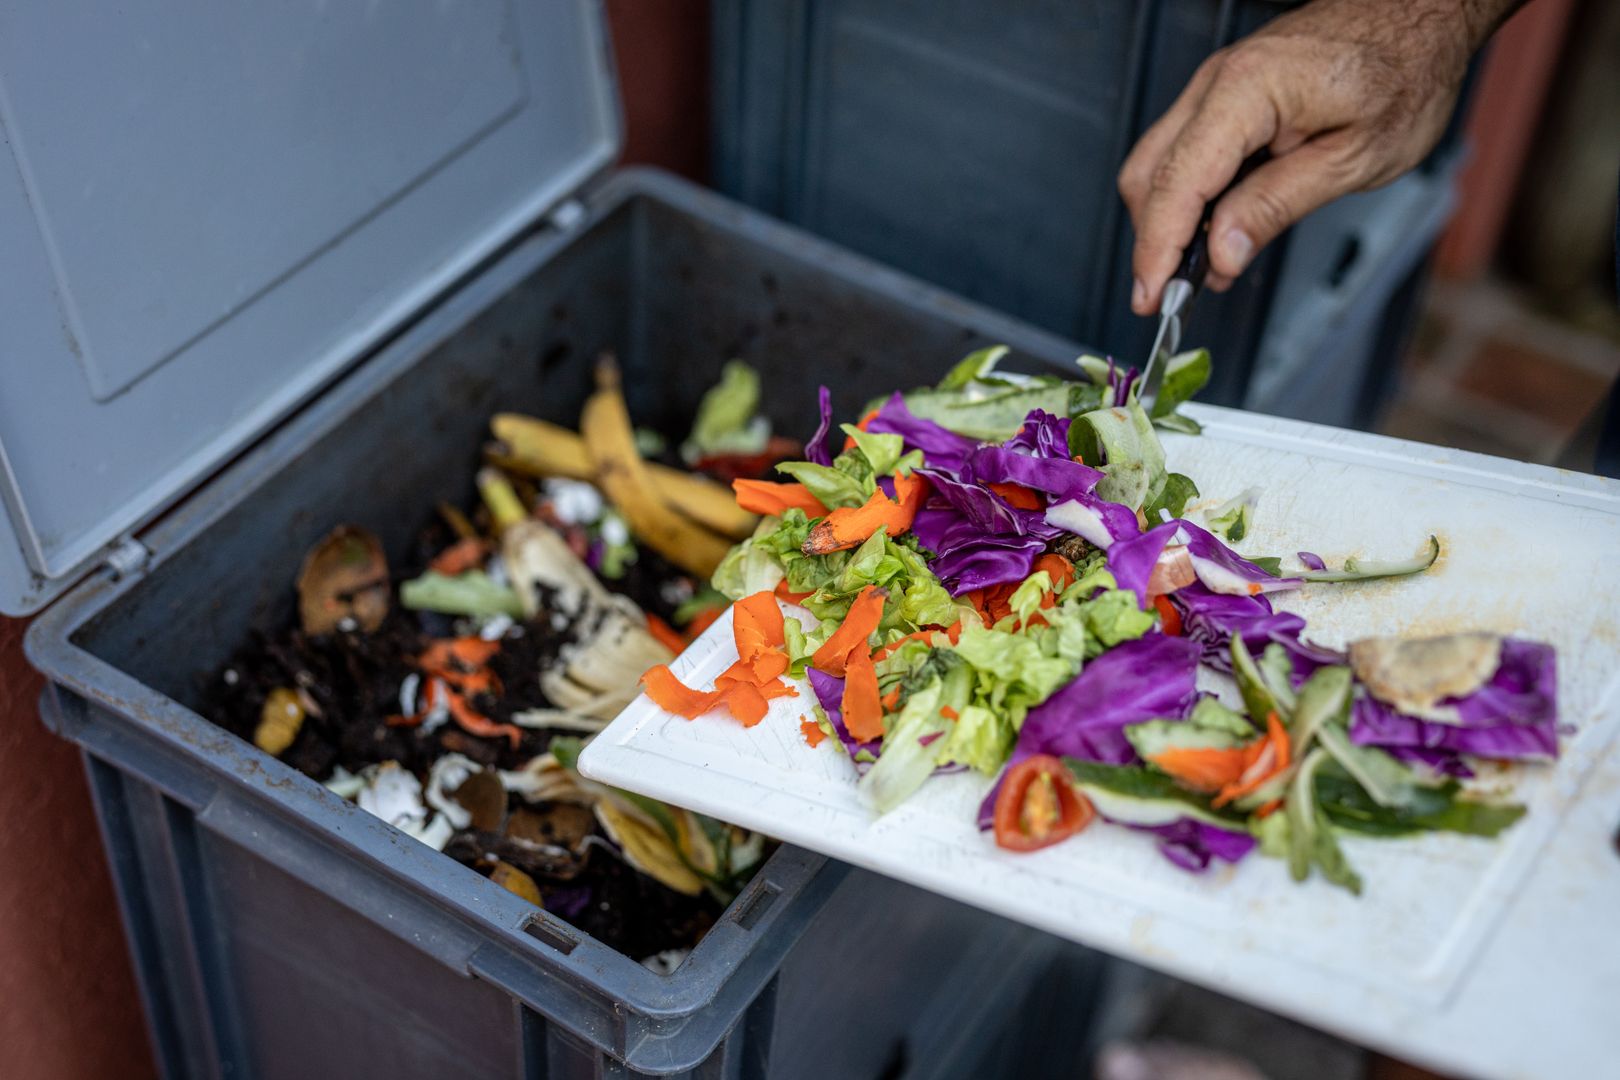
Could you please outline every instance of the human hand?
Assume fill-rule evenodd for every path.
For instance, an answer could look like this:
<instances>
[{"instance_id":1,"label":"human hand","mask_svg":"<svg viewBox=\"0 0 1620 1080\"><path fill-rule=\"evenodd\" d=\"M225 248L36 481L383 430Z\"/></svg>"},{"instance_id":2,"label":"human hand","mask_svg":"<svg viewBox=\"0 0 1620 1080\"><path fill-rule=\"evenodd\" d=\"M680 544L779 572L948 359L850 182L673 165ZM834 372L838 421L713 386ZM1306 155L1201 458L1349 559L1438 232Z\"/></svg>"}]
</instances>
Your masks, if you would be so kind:
<instances>
[{"instance_id":1,"label":"human hand","mask_svg":"<svg viewBox=\"0 0 1620 1080\"><path fill-rule=\"evenodd\" d=\"M1245 158L1264 146L1273 156L1220 199L1210 224L1208 287L1223 292L1268 242L1297 220L1340 195L1385 185L1421 161L1441 135L1455 104L1470 56L1523 0L1318 0L1277 18L1204 62L1174 104L1141 138L1122 167L1117 183L1136 229L1132 310L1152 315L1207 204L1221 194Z\"/></svg>"}]
</instances>

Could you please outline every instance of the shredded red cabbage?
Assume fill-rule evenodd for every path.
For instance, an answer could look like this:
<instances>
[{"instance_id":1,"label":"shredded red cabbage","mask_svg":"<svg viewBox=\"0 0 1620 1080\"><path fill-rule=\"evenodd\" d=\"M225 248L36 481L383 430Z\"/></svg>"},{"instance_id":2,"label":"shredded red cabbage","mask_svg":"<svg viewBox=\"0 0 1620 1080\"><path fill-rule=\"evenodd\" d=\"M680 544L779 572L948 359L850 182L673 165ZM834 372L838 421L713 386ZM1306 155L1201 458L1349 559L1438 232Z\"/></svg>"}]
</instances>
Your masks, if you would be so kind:
<instances>
[{"instance_id":1,"label":"shredded red cabbage","mask_svg":"<svg viewBox=\"0 0 1620 1080\"><path fill-rule=\"evenodd\" d=\"M833 412L829 387L821 385L818 392L818 400L820 417L819 424L814 433L805 445L805 458L815 464L827 467L832 465L833 457L829 445L829 438L832 428Z\"/></svg>"},{"instance_id":2,"label":"shredded red cabbage","mask_svg":"<svg viewBox=\"0 0 1620 1080\"><path fill-rule=\"evenodd\" d=\"M1257 840L1249 833L1225 829L1189 818L1182 818L1166 825L1152 826L1121 823L1134 830L1152 834L1159 838L1157 848L1164 857L1181 869L1195 873L1205 872L1213 858L1236 864L1257 847Z\"/></svg>"},{"instance_id":3,"label":"shredded red cabbage","mask_svg":"<svg viewBox=\"0 0 1620 1080\"><path fill-rule=\"evenodd\" d=\"M1128 764L1138 760L1122 729L1127 725L1153 719L1184 719L1197 699L1195 680L1200 651L1196 642L1152 632L1137 640L1124 642L1087 663L1077 677L1027 714L1007 769L1033 754L1050 754L1114 764ZM980 829L990 828L995 799L1000 789L999 780L979 808Z\"/></svg>"},{"instance_id":4,"label":"shredded red cabbage","mask_svg":"<svg viewBox=\"0 0 1620 1080\"><path fill-rule=\"evenodd\" d=\"M807 673L809 682L822 708L845 750L854 762L857 773L863 773L871 767L872 762L856 760L856 755L863 749L875 758L881 754L881 739L863 743L854 738L844 723L841 710L845 680L814 668L808 668Z\"/></svg>"},{"instance_id":5,"label":"shredded red cabbage","mask_svg":"<svg viewBox=\"0 0 1620 1080\"><path fill-rule=\"evenodd\" d=\"M1411 717L1363 692L1355 701L1350 735L1353 742L1368 745L1450 751L1503 759L1555 759L1558 751L1556 656L1553 646L1509 637L1503 641L1499 668L1487 683L1471 694L1441 702L1457 709L1458 723L1440 723Z\"/></svg>"}]
</instances>

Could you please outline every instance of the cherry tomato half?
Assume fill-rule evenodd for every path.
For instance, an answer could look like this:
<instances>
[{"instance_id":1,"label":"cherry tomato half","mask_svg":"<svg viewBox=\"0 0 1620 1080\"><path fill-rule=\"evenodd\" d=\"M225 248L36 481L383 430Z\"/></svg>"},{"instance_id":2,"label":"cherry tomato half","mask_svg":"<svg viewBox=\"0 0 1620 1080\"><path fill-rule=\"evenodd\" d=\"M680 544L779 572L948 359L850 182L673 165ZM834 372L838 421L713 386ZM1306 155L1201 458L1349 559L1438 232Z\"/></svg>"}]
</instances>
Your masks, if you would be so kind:
<instances>
[{"instance_id":1,"label":"cherry tomato half","mask_svg":"<svg viewBox=\"0 0 1620 1080\"><path fill-rule=\"evenodd\" d=\"M1036 755L1021 761L1010 770L1004 781L994 808L993 824L996 844L1009 850L1032 851L1054 844L1078 832L1090 823L1095 814L1091 802L1078 793L1068 772L1059 759L1050 755Z\"/></svg>"}]
</instances>

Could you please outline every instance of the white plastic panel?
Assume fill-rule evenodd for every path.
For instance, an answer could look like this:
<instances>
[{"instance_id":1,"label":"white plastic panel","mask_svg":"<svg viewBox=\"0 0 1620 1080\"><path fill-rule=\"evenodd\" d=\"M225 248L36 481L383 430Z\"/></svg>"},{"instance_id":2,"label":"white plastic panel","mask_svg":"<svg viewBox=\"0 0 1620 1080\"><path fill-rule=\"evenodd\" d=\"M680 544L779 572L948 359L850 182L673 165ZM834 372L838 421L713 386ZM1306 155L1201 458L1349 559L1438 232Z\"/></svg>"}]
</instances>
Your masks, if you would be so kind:
<instances>
[{"instance_id":1,"label":"white plastic panel","mask_svg":"<svg viewBox=\"0 0 1620 1080\"><path fill-rule=\"evenodd\" d=\"M1394 841L1347 837L1342 847L1365 881L1359 899L1316 878L1295 886L1280 862L1259 857L1192 877L1158 856L1150 837L1099 825L1063 845L1027 856L1002 851L975 828L975 810L990 781L971 773L937 777L891 815L876 819L857 793L852 765L828 740L812 751L797 730L809 697L778 699L761 725L745 730L724 712L687 722L640 698L586 749L580 767L595 779L705 812L1204 984L1450 1072L1487 1077L1608 1075L1620 1045L1610 1013L1620 986L1620 752L1612 737L1620 722L1620 580L1611 565L1620 544L1620 482L1288 421L1208 408L1191 410L1207 424L1204 437L1166 439L1171 466L1192 476L1209 500L1223 500L1254 484L1262 490L1254 530L1240 547L1252 554L1405 557L1437 533L1444 546L1442 560L1420 577L1345 586L1319 585L1273 598L1308 618L1310 637L1332 646L1370 634L1486 629L1552 642L1558 649L1561 715L1568 728L1559 763L1485 775L1484 784L1512 787L1530 813L1497 842L1439 834ZM703 687L736 657L724 617L677 661L676 672Z\"/></svg>"},{"instance_id":2,"label":"white plastic panel","mask_svg":"<svg viewBox=\"0 0 1620 1080\"><path fill-rule=\"evenodd\" d=\"M274 4L103 5L87 0L0 2L0 465L0 492L16 543L0 542L0 611L32 610L99 557L107 545L180 494L615 155L617 116L601 13L594 0L357 4L305 0Z\"/></svg>"}]
</instances>

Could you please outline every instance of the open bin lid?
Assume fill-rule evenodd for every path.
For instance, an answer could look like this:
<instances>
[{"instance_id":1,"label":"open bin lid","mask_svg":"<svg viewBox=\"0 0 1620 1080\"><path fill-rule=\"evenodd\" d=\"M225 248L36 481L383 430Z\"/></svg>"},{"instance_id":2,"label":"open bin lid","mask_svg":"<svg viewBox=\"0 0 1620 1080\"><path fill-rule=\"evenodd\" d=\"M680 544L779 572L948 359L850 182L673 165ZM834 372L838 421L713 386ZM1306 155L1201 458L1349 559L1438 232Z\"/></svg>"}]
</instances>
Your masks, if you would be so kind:
<instances>
[{"instance_id":1,"label":"open bin lid","mask_svg":"<svg viewBox=\"0 0 1620 1080\"><path fill-rule=\"evenodd\" d=\"M73 3L13 6L0 23L0 461L0 612L35 611L105 559L132 531L162 511L448 286L612 161L620 145L617 104L601 7L591 0L476 5L192 5L160 10Z\"/></svg>"}]
</instances>

